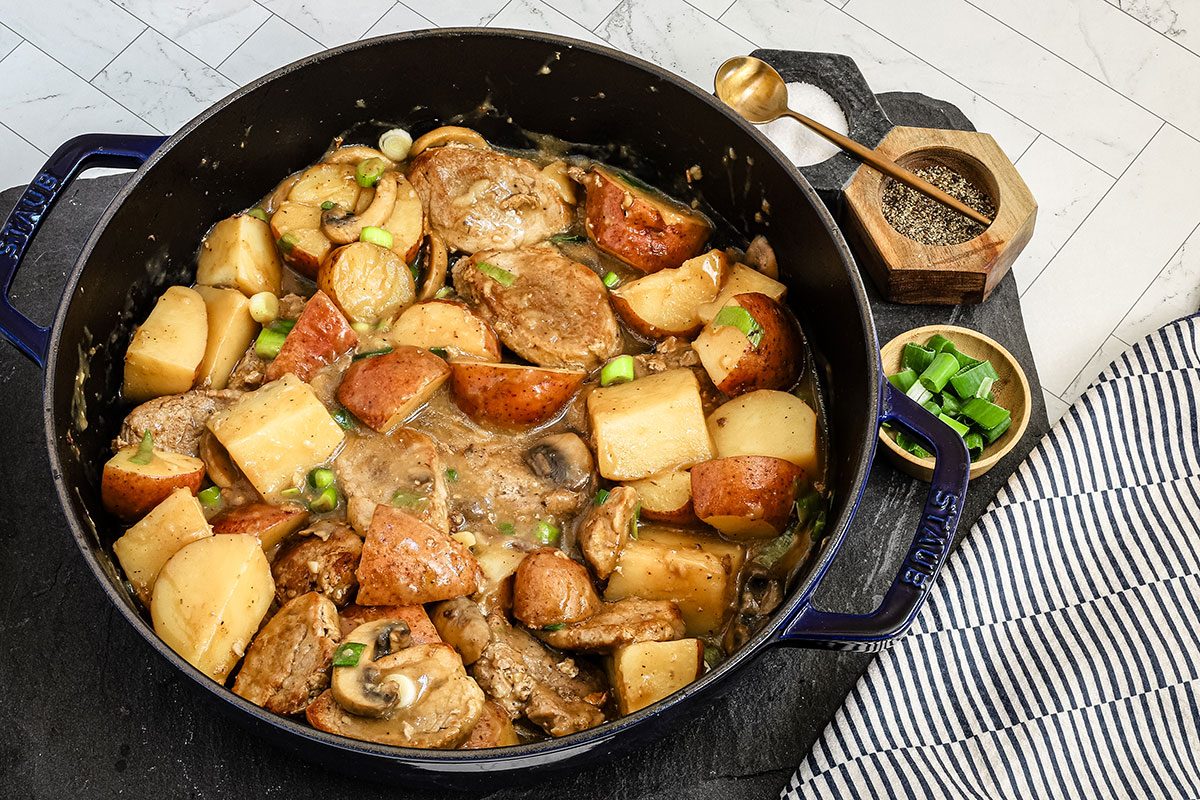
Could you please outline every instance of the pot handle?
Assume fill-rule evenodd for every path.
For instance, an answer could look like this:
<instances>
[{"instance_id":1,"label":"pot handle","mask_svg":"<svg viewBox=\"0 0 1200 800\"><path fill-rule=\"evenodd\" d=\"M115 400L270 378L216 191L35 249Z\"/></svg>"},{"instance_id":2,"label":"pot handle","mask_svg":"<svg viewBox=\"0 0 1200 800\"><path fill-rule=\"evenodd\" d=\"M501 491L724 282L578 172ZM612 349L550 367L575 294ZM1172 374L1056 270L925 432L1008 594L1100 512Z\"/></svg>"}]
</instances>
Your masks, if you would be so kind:
<instances>
[{"instance_id":1,"label":"pot handle","mask_svg":"<svg viewBox=\"0 0 1200 800\"><path fill-rule=\"evenodd\" d=\"M166 137L128 134L84 134L68 140L53 153L19 198L0 232L0 334L40 367L44 367L49 341L49 328L37 325L13 306L10 297L12 283L33 238L49 211L83 169L93 167L139 167L165 141Z\"/></svg>"},{"instance_id":2,"label":"pot handle","mask_svg":"<svg viewBox=\"0 0 1200 800\"><path fill-rule=\"evenodd\" d=\"M929 490L916 535L890 587L876 611L861 615L833 613L814 608L810 599L797 609L777 639L778 643L821 648L870 652L886 648L911 625L929 593L950 551L967 489L970 461L964 441L959 434L886 382L881 421L898 425L927 443L934 453L936 460Z\"/></svg>"}]
</instances>

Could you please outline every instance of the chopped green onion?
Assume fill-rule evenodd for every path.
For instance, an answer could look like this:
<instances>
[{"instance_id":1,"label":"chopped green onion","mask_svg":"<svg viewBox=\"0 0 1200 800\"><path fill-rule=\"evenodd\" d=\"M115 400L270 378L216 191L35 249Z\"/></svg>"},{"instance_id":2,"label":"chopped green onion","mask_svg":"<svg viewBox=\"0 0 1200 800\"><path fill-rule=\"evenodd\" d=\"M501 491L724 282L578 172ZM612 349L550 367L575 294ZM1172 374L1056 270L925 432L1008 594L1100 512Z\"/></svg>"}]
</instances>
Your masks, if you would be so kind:
<instances>
[{"instance_id":1,"label":"chopped green onion","mask_svg":"<svg viewBox=\"0 0 1200 800\"><path fill-rule=\"evenodd\" d=\"M328 200L320 203L320 208L323 210L331 210L336 204L332 201Z\"/></svg>"},{"instance_id":2,"label":"chopped green onion","mask_svg":"<svg viewBox=\"0 0 1200 800\"><path fill-rule=\"evenodd\" d=\"M634 380L634 358L629 355L622 355L608 361L602 368L600 375L600 383L603 388L613 384L628 382Z\"/></svg>"},{"instance_id":3,"label":"chopped green onion","mask_svg":"<svg viewBox=\"0 0 1200 800\"><path fill-rule=\"evenodd\" d=\"M403 128L393 128L383 133L379 139L379 149L389 158L397 162L405 160L409 153L413 141L410 133Z\"/></svg>"},{"instance_id":4,"label":"chopped green onion","mask_svg":"<svg viewBox=\"0 0 1200 800\"><path fill-rule=\"evenodd\" d=\"M197 497L203 505L210 508L214 508L220 503L221 497L221 489L215 485L198 492Z\"/></svg>"},{"instance_id":5,"label":"chopped green onion","mask_svg":"<svg viewBox=\"0 0 1200 800\"><path fill-rule=\"evenodd\" d=\"M150 464L154 456L153 449L153 436L150 430L145 430L137 451L129 460L132 464L145 465Z\"/></svg>"},{"instance_id":6,"label":"chopped green onion","mask_svg":"<svg viewBox=\"0 0 1200 800\"><path fill-rule=\"evenodd\" d=\"M721 650L713 644L704 644L703 659L707 669L711 670L722 660L723 654Z\"/></svg>"},{"instance_id":7,"label":"chopped green onion","mask_svg":"<svg viewBox=\"0 0 1200 800\"><path fill-rule=\"evenodd\" d=\"M796 525L789 527L775 539L769 541L753 558L754 563L766 568L770 568L791 549L796 537Z\"/></svg>"},{"instance_id":8,"label":"chopped green onion","mask_svg":"<svg viewBox=\"0 0 1200 800\"><path fill-rule=\"evenodd\" d=\"M1011 417L1011 411L982 398L973 398L965 403L962 408L962 415L968 418L985 430L989 430L1001 424Z\"/></svg>"},{"instance_id":9,"label":"chopped green onion","mask_svg":"<svg viewBox=\"0 0 1200 800\"><path fill-rule=\"evenodd\" d=\"M316 513L323 513L332 511L338 506L339 498L336 488L332 486L328 486L322 490L318 496L309 502L308 506L310 510Z\"/></svg>"},{"instance_id":10,"label":"chopped green onion","mask_svg":"<svg viewBox=\"0 0 1200 800\"><path fill-rule=\"evenodd\" d=\"M957 349L951 340L939 334L936 334L927 341L926 347L936 355L945 352L952 353L957 352Z\"/></svg>"},{"instance_id":11,"label":"chopped green onion","mask_svg":"<svg viewBox=\"0 0 1200 800\"><path fill-rule=\"evenodd\" d=\"M248 215L265 222L267 221L267 216L263 208L256 206L247 212Z\"/></svg>"},{"instance_id":12,"label":"chopped green onion","mask_svg":"<svg viewBox=\"0 0 1200 800\"><path fill-rule=\"evenodd\" d=\"M934 351L930 349L914 343L906 343L902 352L902 365L907 368L919 373L923 372L929 365L932 361L935 355Z\"/></svg>"},{"instance_id":13,"label":"chopped green onion","mask_svg":"<svg viewBox=\"0 0 1200 800\"><path fill-rule=\"evenodd\" d=\"M293 233L289 232L282 235L277 241L279 249L285 253L290 253L299 240L297 238Z\"/></svg>"},{"instance_id":14,"label":"chopped green onion","mask_svg":"<svg viewBox=\"0 0 1200 800\"><path fill-rule=\"evenodd\" d=\"M982 362L979 360L966 355L956 350L952 353L958 362L960 371L976 366Z\"/></svg>"},{"instance_id":15,"label":"chopped green onion","mask_svg":"<svg viewBox=\"0 0 1200 800\"><path fill-rule=\"evenodd\" d=\"M635 506L633 514L630 523L629 537L634 540L638 540L638 532L641 508L641 504L639 501Z\"/></svg>"},{"instance_id":16,"label":"chopped green onion","mask_svg":"<svg viewBox=\"0 0 1200 800\"><path fill-rule=\"evenodd\" d=\"M559 540L560 532L559 528L549 521L543 520L539 520L535 527L535 537L537 541L543 545L550 545L555 543Z\"/></svg>"},{"instance_id":17,"label":"chopped green onion","mask_svg":"<svg viewBox=\"0 0 1200 800\"><path fill-rule=\"evenodd\" d=\"M265 326L270 330L277 333L288 334L295 326L297 320L289 319L277 319Z\"/></svg>"},{"instance_id":18,"label":"chopped green onion","mask_svg":"<svg viewBox=\"0 0 1200 800\"><path fill-rule=\"evenodd\" d=\"M253 320L261 324L270 324L278 318L279 312L279 301L275 294L269 291L262 291L251 296L249 303L249 311Z\"/></svg>"},{"instance_id":19,"label":"chopped green onion","mask_svg":"<svg viewBox=\"0 0 1200 800\"><path fill-rule=\"evenodd\" d=\"M953 355L946 353L939 353L922 373L919 378L919 383L931 392L941 392L947 383L958 370L958 364Z\"/></svg>"},{"instance_id":20,"label":"chopped green onion","mask_svg":"<svg viewBox=\"0 0 1200 800\"><path fill-rule=\"evenodd\" d=\"M575 243L582 243L586 241L586 237L576 234L557 234L550 237L549 241L554 244Z\"/></svg>"},{"instance_id":21,"label":"chopped green onion","mask_svg":"<svg viewBox=\"0 0 1200 800\"><path fill-rule=\"evenodd\" d=\"M957 415L961 413L961 404L952 394L947 392L939 395L940 403L943 412L952 415Z\"/></svg>"},{"instance_id":22,"label":"chopped green onion","mask_svg":"<svg viewBox=\"0 0 1200 800\"><path fill-rule=\"evenodd\" d=\"M973 461L979 457L982 453L984 448L984 444L983 437L977 432L970 432L964 438L970 456Z\"/></svg>"},{"instance_id":23,"label":"chopped green onion","mask_svg":"<svg viewBox=\"0 0 1200 800\"><path fill-rule=\"evenodd\" d=\"M593 502L595 506L600 506L607 500L610 494L610 490L601 488L597 491Z\"/></svg>"},{"instance_id":24,"label":"chopped green onion","mask_svg":"<svg viewBox=\"0 0 1200 800\"><path fill-rule=\"evenodd\" d=\"M348 410L339 406L331 415L335 422L344 430L351 430L356 427L354 418Z\"/></svg>"},{"instance_id":25,"label":"chopped green onion","mask_svg":"<svg viewBox=\"0 0 1200 800\"><path fill-rule=\"evenodd\" d=\"M620 283L620 278L614 271L609 271L603 276L602 281L607 288L616 288Z\"/></svg>"},{"instance_id":26,"label":"chopped green onion","mask_svg":"<svg viewBox=\"0 0 1200 800\"><path fill-rule=\"evenodd\" d=\"M991 389L994 383L993 379L989 377L985 377L980 383L979 387L973 397L991 400Z\"/></svg>"},{"instance_id":27,"label":"chopped green onion","mask_svg":"<svg viewBox=\"0 0 1200 800\"><path fill-rule=\"evenodd\" d=\"M902 449L919 458L929 458L931 455L922 445L919 441L902 431L897 431L896 442Z\"/></svg>"},{"instance_id":28,"label":"chopped green onion","mask_svg":"<svg viewBox=\"0 0 1200 800\"><path fill-rule=\"evenodd\" d=\"M737 328L747 337L754 348L758 347L764 335L764 330L747 309L734 305L727 305L720 310L711 322L714 327L728 326Z\"/></svg>"},{"instance_id":29,"label":"chopped green onion","mask_svg":"<svg viewBox=\"0 0 1200 800\"><path fill-rule=\"evenodd\" d=\"M454 289L449 286L443 286L434 295L435 299L444 299L454 295Z\"/></svg>"},{"instance_id":30,"label":"chopped green onion","mask_svg":"<svg viewBox=\"0 0 1200 800\"><path fill-rule=\"evenodd\" d=\"M932 397L933 393L923 386L919 380L910 387L906 393L905 391L906 396L921 405Z\"/></svg>"},{"instance_id":31,"label":"chopped green onion","mask_svg":"<svg viewBox=\"0 0 1200 800\"><path fill-rule=\"evenodd\" d=\"M937 396L934 396L920 405L925 409L936 416L941 413L942 413L943 409L938 403Z\"/></svg>"},{"instance_id":32,"label":"chopped green onion","mask_svg":"<svg viewBox=\"0 0 1200 800\"><path fill-rule=\"evenodd\" d=\"M797 522L802 525L807 523L809 519L815 512L821 508L823 501L823 497L817 491L813 491L794 502L794 511L797 517Z\"/></svg>"},{"instance_id":33,"label":"chopped green onion","mask_svg":"<svg viewBox=\"0 0 1200 800\"><path fill-rule=\"evenodd\" d=\"M255 353L261 358L270 360L278 357L288 333L273 330L271 326L266 326L260 332L255 343Z\"/></svg>"},{"instance_id":34,"label":"chopped green onion","mask_svg":"<svg viewBox=\"0 0 1200 800\"><path fill-rule=\"evenodd\" d=\"M362 654L366 648L367 644L356 642L347 642L338 646L334 654L332 662L333 666L338 667L353 667L358 665Z\"/></svg>"},{"instance_id":35,"label":"chopped green onion","mask_svg":"<svg viewBox=\"0 0 1200 800\"><path fill-rule=\"evenodd\" d=\"M502 535L509 536L515 535L515 526L509 522L501 522L497 524L497 528Z\"/></svg>"},{"instance_id":36,"label":"chopped green onion","mask_svg":"<svg viewBox=\"0 0 1200 800\"><path fill-rule=\"evenodd\" d=\"M998 380L999 376L990 362L985 360L964 369L960 369L950 380L951 389L962 399L968 399L976 396L979 386L985 379Z\"/></svg>"},{"instance_id":37,"label":"chopped green onion","mask_svg":"<svg viewBox=\"0 0 1200 800\"><path fill-rule=\"evenodd\" d=\"M429 352L443 359L448 359L449 355L448 350L444 347L430 347Z\"/></svg>"},{"instance_id":38,"label":"chopped green onion","mask_svg":"<svg viewBox=\"0 0 1200 800\"><path fill-rule=\"evenodd\" d=\"M896 374L888 376L888 381L897 389L902 392L907 392L918 379L918 373L912 368L907 367Z\"/></svg>"},{"instance_id":39,"label":"chopped green onion","mask_svg":"<svg viewBox=\"0 0 1200 800\"><path fill-rule=\"evenodd\" d=\"M324 489L335 484L335 475L332 469L326 468L316 468L309 472L307 479L310 486L315 489Z\"/></svg>"},{"instance_id":40,"label":"chopped green onion","mask_svg":"<svg viewBox=\"0 0 1200 800\"><path fill-rule=\"evenodd\" d=\"M390 346L386 346L386 347L374 350L357 353L352 357L352 361L357 361L378 356L385 355L392 353L394 348Z\"/></svg>"},{"instance_id":41,"label":"chopped green onion","mask_svg":"<svg viewBox=\"0 0 1200 800\"><path fill-rule=\"evenodd\" d=\"M563 629L566 627L565 623L554 623L542 627L542 631L553 632L558 631Z\"/></svg>"},{"instance_id":42,"label":"chopped green onion","mask_svg":"<svg viewBox=\"0 0 1200 800\"><path fill-rule=\"evenodd\" d=\"M938 415L938 419L940 420L950 427L961 436L965 436L969 431L969 427L963 424L951 417L943 413Z\"/></svg>"},{"instance_id":43,"label":"chopped green onion","mask_svg":"<svg viewBox=\"0 0 1200 800\"><path fill-rule=\"evenodd\" d=\"M280 491L280 496L287 498L293 498L301 496L302 493L300 489L295 487L291 487Z\"/></svg>"},{"instance_id":44,"label":"chopped green onion","mask_svg":"<svg viewBox=\"0 0 1200 800\"><path fill-rule=\"evenodd\" d=\"M1010 428L1012 420L1011 415L1005 421L994 427L985 430L983 435L988 444L994 443L1001 436Z\"/></svg>"},{"instance_id":45,"label":"chopped green onion","mask_svg":"<svg viewBox=\"0 0 1200 800\"><path fill-rule=\"evenodd\" d=\"M363 188L371 188L376 184L388 166L382 159L376 158L369 158L359 163L356 168L355 173L356 182Z\"/></svg>"},{"instance_id":46,"label":"chopped green onion","mask_svg":"<svg viewBox=\"0 0 1200 800\"><path fill-rule=\"evenodd\" d=\"M394 240L392 234L384 228L373 226L367 226L362 229L359 239L362 242L371 243L389 250L393 245Z\"/></svg>"},{"instance_id":47,"label":"chopped green onion","mask_svg":"<svg viewBox=\"0 0 1200 800\"><path fill-rule=\"evenodd\" d=\"M481 262L476 263L476 268L481 272L506 288L510 287L516 282L516 277L510 272L487 262Z\"/></svg>"},{"instance_id":48,"label":"chopped green onion","mask_svg":"<svg viewBox=\"0 0 1200 800\"><path fill-rule=\"evenodd\" d=\"M450 482L456 482L460 476L456 468L450 467L445 470L445 475L446 479Z\"/></svg>"},{"instance_id":49,"label":"chopped green onion","mask_svg":"<svg viewBox=\"0 0 1200 800\"><path fill-rule=\"evenodd\" d=\"M391 505L399 507L414 507L422 504L427 498L425 495L403 489L395 491L391 499Z\"/></svg>"}]
</instances>

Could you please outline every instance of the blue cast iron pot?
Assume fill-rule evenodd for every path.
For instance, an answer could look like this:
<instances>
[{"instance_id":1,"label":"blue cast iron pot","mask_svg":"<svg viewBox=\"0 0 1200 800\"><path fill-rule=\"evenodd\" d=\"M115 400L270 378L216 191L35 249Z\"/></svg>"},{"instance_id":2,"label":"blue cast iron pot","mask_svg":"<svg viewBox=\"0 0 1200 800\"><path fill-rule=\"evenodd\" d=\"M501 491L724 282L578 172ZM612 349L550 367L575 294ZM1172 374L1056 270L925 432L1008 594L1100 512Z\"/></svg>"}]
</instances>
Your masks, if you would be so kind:
<instances>
[{"instance_id":1,"label":"blue cast iron pot","mask_svg":"<svg viewBox=\"0 0 1200 800\"><path fill-rule=\"evenodd\" d=\"M446 29L383 37L322 52L264 77L216 104L169 138L125 135L85 135L64 144L34 179L0 233L0 333L45 370L44 428L60 501L79 549L114 605L154 650L248 727L309 759L362 775L465 788L580 766L666 732L671 723L708 699L763 650L780 645L873 651L882 648L910 626L948 553L967 485L968 456L960 438L883 380L874 325L857 268L835 224L806 181L767 139L704 91L647 62L593 44L523 31ZM99 502L100 471L126 408L117 402L124 352L133 331L166 285L192 282L196 244L213 222L252 204L282 177L311 162L344 130L379 131L379 121L425 130L484 107L471 124L500 144L527 145L522 129L596 146L597 153L681 196L697 197L727 230L768 236L776 251L791 303L817 356L828 409L833 499L827 536L809 570L795 581L785 602L744 649L686 689L646 709L589 731L549 741L488 751L420 751L347 740L266 712L208 679L163 644L121 580L110 549L120 530ZM867 479L879 425L888 420L923 440L937 456L937 467L913 544L879 607L867 615L846 615L818 609L810 601L844 539ZM43 217L81 169L92 166L139 166L97 224L66 283L54 324L41 329L12 306L8 293L22 258ZM704 176L687 186L682 177L695 164Z\"/></svg>"}]
</instances>

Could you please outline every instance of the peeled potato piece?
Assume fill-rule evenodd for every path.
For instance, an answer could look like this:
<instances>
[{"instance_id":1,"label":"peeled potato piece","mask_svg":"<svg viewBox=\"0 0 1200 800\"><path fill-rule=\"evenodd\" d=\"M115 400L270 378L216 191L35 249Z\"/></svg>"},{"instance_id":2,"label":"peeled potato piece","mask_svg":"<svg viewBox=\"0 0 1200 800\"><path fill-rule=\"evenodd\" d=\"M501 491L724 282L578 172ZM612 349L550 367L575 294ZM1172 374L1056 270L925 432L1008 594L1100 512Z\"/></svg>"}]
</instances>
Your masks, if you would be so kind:
<instances>
[{"instance_id":1,"label":"peeled potato piece","mask_svg":"<svg viewBox=\"0 0 1200 800\"><path fill-rule=\"evenodd\" d=\"M698 313L699 307L713 300L718 295L730 265L729 259L723 251L714 250L688 260L677 268L664 269L622 285L612 291L611 297L614 307L630 327L644 336L658 338L673 336L690 337L700 330L703 324Z\"/></svg>"},{"instance_id":2,"label":"peeled potato piece","mask_svg":"<svg viewBox=\"0 0 1200 800\"><path fill-rule=\"evenodd\" d=\"M213 535L200 504L188 488L179 488L174 491L113 544L113 550L127 578L141 601L148 605L157 579L165 563L181 548L193 542Z\"/></svg>"},{"instance_id":3,"label":"peeled potato piece","mask_svg":"<svg viewBox=\"0 0 1200 800\"><path fill-rule=\"evenodd\" d=\"M207 312L208 335L205 354L198 369L197 384L200 388L224 389L234 368L258 333L259 327L250 314L250 300L237 289L197 286L195 290L204 300Z\"/></svg>"},{"instance_id":4,"label":"peeled potato piece","mask_svg":"<svg viewBox=\"0 0 1200 800\"><path fill-rule=\"evenodd\" d=\"M318 207L323 203L330 202L346 208L355 208L362 189L355 179L356 165L352 163L320 163L304 171L292 186L286 198L290 201Z\"/></svg>"},{"instance_id":5,"label":"peeled potato piece","mask_svg":"<svg viewBox=\"0 0 1200 800\"><path fill-rule=\"evenodd\" d=\"M798 397L787 392L763 389L747 393L720 406L708 417L708 427L715 443L718 457L746 455L771 456L787 460L799 467L808 475L814 475L818 466L819 433L816 414L810 406Z\"/></svg>"},{"instance_id":6,"label":"peeled potato piece","mask_svg":"<svg viewBox=\"0 0 1200 800\"><path fill-rule=\"evenodd\" d=\"M208 335L207 311L203 298L194 289L173 285L161 296L145 322L136 329L125 355L123 394L127 401L138 403L164 395L183 393L191 389L205 354Z\"/></svg>"},{"instance_id":7,"label":"peeled potato piece","mask_svg":"<svg viewBox=\"0 0 1200 800\"><path fill-rule=\"evenodd\" d=\"M803 366L803 338L796 320L787 309L766 295L746 292L732 297L724 308L743 308L758 327L759 340L756 345L743 330L733 325L716 325L721 313L703 329L692 345L713 383L721 392L732 397L757 389L788 389L800 376Z\"/></svg>"},{"instance_id":8,"label":"peeled potato piece","mask_svg":"<svg viewBox=\"0 0 1200 800\"><path fill-rule=\"evenodd\" d=\"M776 301L782 301L787 290L785 285L762 273L743 264L735 263L731 267L719 294L710 302L701 304L697 309L698 316L704 324L708 324L725 305L736 295L753 292L765 295Z\"/></svg>"},{"instance_id":9,"label":"peeled potato piece","mask_svg":"<svg viewBox=\"0 0 1200 800\"><path fill-rule=\"evenodd\" d=\"M151 605L151 615L156 633L173 650L198 669L222 683L246 650L268 609L275 592L269 565L256 536L230 535L203 538L179 549L163 567L155 584Z\"/></svg>"},{"instance_id":10,"label":"peeled potato piece","mask_svg":"<svg viewBox=\"0 0 1200 800\"><path fill-rule=\"evenodd\" d=\"M284 201L270 218L270 228L287 263L307 277L313 278L317 276L320 265L330 251L333 245L321 230L321 211L320 206Z\"/></svg>"},{"instance_id":11,"label":"peeled potato piece","mask_svg":"<svg viewBox=\"0 0 1200 800\"><path fill-rule=\"evenodd\" d=\"M101 497L105 508L122 520L131 521L139 519L178 489L183 488L193 495L200 489L205 473L205 463L197 458L164 450L154 450L149 463L141 464L134 461L140 449L138 445L131 445L118 451L104 466L101 483Z\"/></svg>"},{"instance_id":12,"label":"peeled potato piece","mask_svg":"<svg viewBox=\"0 0 1200 800\"><path fill-rule=\"evenodd\" d=\"M411 263L416 257L425 234L425 217L422 202L407 179L397 173L396 199L390 216L381 226L393 235L392 251L406 263Z\"/></svg>"},{"instance_id":13,"label":"peeled potato piece","mask_svg":"<svg viewBox=\"0 0 1200 800\"><path fill-rule=\"evenodd\" d=\"M198 258L196 283L203 285L235 287L248 296L263 291L279 293L282 267L271 230L265 222L247 214L241 214L218 222L209 232L202 242Z\"/></svg>"},{"instance_id":14,"label":"peeled potato piece","mask_svg":"<svg viewBox=\"0 0 1200 800\"><path fill-rule=\"evenodd\" d=\"M727 537L738 540L772 538L780 534L786 526L796 498L798 485L805 475L801 469L788 461L768 456L736 456L712 460L695 466L691 471L693 501L696 515L704 522L714 527Z\"/></svg>"},{"instance_id":15,"label":"peeled potato piece","mask_svg":"<svg viewBox=\"0 0 1200 800\"><path fill-rule=\"evenodd\" d=\"M691 638L661 642L639 642L621 647L614 651L609 662L610 681L616 692L619 710L622 715L630 714L669 696L704 675L704 643L699 639Z\"/></svg>"},{"instance_id":16,"label":"peeled potato piece","mask_svg":"<svg viewBox=\"0 0 1200 800\"><path fill-rule=\"evenodd\" d=\"M389 320L415 300L415 290L412 274L402 259L389 249L367 242L356 242L334 250L321 266L318 275L318 285L331 299L352 323L374 325L382 320Z\"/></svg>"},{"instance_id":17,"label":"peeled potato piece","mask_svg":"<svg viewBox=\"0 0 1200 800\"><path fill-rule=\"evenodd\" d=\"M487 323L461 302L450 300L433 300L411 306L404 311L392 326L386 337L395 345L420 347L426 349L443 348L450 357L496 362L501 358L498 338Z\"/></svg>"}]
</instances>

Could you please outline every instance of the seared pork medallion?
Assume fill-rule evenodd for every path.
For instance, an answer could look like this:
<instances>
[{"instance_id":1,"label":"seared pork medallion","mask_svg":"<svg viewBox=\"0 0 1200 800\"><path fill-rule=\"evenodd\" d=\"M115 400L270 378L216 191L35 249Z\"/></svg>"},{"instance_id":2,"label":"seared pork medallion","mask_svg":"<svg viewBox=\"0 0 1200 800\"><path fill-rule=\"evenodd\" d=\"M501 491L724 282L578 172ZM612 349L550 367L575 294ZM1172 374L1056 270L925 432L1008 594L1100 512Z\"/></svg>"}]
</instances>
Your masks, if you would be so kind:
<instances>
[{"instance_id":1,"label":"seared pork medallion","mask_svg":"<svg viewBox=\"0 0 1200 800\"><path fill-rule=\"evenodd\" d=\"M759 629L821 536L827 501L822 402L804 337L790 309L769 242L757 236L748 254L735 246L739 232L717 229L696 203L669 197L621 169L572 154L569 143L544 141L539 151L501 151L468 128L444 126L414 140L389 132L387 151L339 142L315 164L286 178L254 207L216 223L199 247L195 286L170 286L132 338L125 359L123 396L132 404L102 471L102 502L124 529L112 550L163 640L192 664L254 704L349 738L417 748L492 748L578 733L656 703L704 676Z\"/></svg>"}]
</instances>

